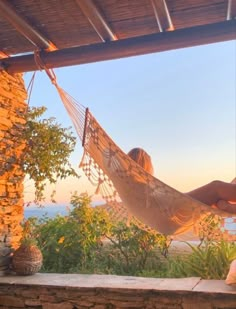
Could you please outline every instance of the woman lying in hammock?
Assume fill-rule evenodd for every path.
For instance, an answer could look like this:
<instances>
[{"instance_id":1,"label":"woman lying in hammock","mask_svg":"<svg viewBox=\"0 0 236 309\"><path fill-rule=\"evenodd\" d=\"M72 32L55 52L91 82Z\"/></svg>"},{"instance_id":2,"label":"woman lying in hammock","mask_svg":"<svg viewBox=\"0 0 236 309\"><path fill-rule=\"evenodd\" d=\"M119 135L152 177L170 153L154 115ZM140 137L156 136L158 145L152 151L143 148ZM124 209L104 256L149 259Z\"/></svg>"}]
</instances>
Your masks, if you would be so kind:
<instances>
[{"instance_id":1,"label":"woman lying in hammock","mask_svg":"<svg viewBox=\"0 0 236 309\"><path fill-rule=\"evenodd\" d=\"M219 180L215 180L203 186L191 191L185 194L201 202L210 206L214 205L218 208L229 213L236 214L236 183L227 183ZM153 167L150 156L141 148L134 148L129 151L128 155L150 174L153 174Z\"/></svg>"}]
</instances>

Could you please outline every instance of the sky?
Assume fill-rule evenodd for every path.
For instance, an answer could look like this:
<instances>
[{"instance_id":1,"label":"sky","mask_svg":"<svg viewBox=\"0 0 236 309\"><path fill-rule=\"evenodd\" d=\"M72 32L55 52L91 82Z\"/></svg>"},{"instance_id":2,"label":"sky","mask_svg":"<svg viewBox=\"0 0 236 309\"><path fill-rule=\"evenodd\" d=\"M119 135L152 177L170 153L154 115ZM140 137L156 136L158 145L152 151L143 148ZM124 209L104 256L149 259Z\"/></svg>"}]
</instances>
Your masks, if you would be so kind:
<instances>
[{"instance_id":1,"label":"sky","mask_svg":"<svg viewBox=\"0 0 236 309\"><path fill-rule=\"evenodd\" d=\"M164 182L182 192L186 192L213 180L218 179L225 181L231 181L236 175L236 41L213 44L115 60L55 69L58 84L90 110L106 131L120 147L127 153L132 147L142 147L151 155L155 171L155 176ZM45 117L55 117L65 128L73 125L54 87L51 83L45 72L37 72L30 101L30 106L47 106ZM83 151L79 138L76 148L70 160L81 176L81 179L70 178L59 182L54 186L47 186L46 202L49 202L49 196L52 190L56 189L56 203L69 203L71 194L76 191L80 193L87 192L96 201L100 200L99 196L94 196L95 188L90 185L83 173L78 167ZM25 201L33 201L33 186L28 181L25 185ZM25 82L27 87L33 72L25 74Z\"/></svg>"}]
</instances>

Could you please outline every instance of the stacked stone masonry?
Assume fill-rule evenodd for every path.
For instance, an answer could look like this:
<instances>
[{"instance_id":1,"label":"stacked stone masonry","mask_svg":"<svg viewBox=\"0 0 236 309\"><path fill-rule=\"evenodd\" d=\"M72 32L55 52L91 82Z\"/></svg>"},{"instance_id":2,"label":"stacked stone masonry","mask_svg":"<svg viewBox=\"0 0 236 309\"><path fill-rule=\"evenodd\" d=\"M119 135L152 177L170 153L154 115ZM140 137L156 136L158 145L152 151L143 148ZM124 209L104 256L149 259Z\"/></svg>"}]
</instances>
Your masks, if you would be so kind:
<instances>
[{"instance_id":1,"label":"stacked stone masonry","mask_svg":"<svg viewBox=\"0 0 236 309\"><path fill-rule=\"evenodd\" d=\"M0 278L0 308L9 309L31 308L32 309L111 309L130 308L149 309L236 309L236 288L228 286L223 281L217 280L202 280L198 278L169 279L145 278L96 275L58 274L35 274L37 275L27 277L11 276Z\"/></svg>"},{"instance_id":2,"label":"stacked stone masonry","mask_svg":"<svg viewBox=\"0 0 236 309\"><path fill-rule=\"evenodd\" d=\"M21 230L20 223L23 217L23 183L24 175L22 169L22 157L25 147L25 143L22 139L22 130L24 129L25 121L25 115L27 108L26 100L27 96L24 85L24 82L21 74L10 75L3 71L4 72L0 72L0 274L4 273L7 269L9 264L11 250L17 246L21 237Z\"/></svg>"}]
</instances>

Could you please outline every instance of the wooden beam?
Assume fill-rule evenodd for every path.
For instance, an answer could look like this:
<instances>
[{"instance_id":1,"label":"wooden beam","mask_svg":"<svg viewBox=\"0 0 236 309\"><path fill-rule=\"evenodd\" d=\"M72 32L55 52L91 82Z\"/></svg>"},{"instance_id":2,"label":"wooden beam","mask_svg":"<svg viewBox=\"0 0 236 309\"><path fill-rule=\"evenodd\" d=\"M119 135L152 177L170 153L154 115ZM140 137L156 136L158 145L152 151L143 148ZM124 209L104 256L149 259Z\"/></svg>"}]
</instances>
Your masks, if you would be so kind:
<instances>
[{"instance_id":1,"label":"wooden beam","mask_svg":"<svg viewBox=\"0 0 236 309\"><path fill-rule=\"evenodd\" d=\"M35 46L39 49L44 49L47 51L53 51L57 50L56 46L45 37L36 30L30 25L20 16L16 13L14 9L10 4L8 0L0 0L0 13L2 16L4 18L22 35Z\"/></svg>"},{"instance_id":2,"label":"wooden beam","mask_svg":"<svg viewBox=\"0 0 236 309\"><path fill-rule=\"evenodd\" d=\"M159 52L176 49L214 43L236 39L236 19L219 23L189 28L137 37L115 41L65 49L52 52L41 52L40 55L43 62L47 68L53 68L76 65L121 58ZM26 55L24 56L12 57L4 59L0 59L0 67L7 70L9 73L33 71L40 69L36 64L34 59L34 55Z\"/></svg>"},{"instance_id":3,"label":"wooden beam","mask_svg":"<svg viewBox=\"0 0 236 309\"><path fill-rule=\"evenodd\" d=\"M171 19L170 13L169 11L165 0L150 0L152 5L157 22L160 32L166 31L170 31L174 30L174 26Z\"/></svg>"},{"instance_id":4,"label":"wooden beam","mask_svg":"<svg viewBox=\"0 0 236 309\"><path fill-rule=\"evenodd\" d=\"M103 42L117 40L117 37L113 32L111 28L102 13L99 9L95 4L93 0L76 0L77 4L81 7L80 8L91 24Z\"/></svg>"}]
</instances>

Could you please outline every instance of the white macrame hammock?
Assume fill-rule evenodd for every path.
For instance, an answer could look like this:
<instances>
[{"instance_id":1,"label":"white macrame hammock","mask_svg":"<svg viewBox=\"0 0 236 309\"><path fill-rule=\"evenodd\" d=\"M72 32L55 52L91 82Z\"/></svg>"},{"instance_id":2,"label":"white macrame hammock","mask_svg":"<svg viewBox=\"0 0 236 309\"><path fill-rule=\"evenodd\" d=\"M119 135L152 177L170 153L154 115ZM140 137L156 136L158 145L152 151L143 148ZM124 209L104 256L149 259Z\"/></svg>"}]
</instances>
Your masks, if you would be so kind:
<instances>
[{"instance_id":1,"label":"white macrame hammock","mask_svg":"<svg viewBox=\"0 0 236 309\"><path fill-rule=\"evenodd\" d=\"M223 223L226 218L230 217L234 225L236 220L228 213L204 204L174 189L148 173L117 146L95 119L88 109L79 103L61 88L57 84L54 77L52 82L56 87L67 111L71 118L75 128L84 148L84 153L80 165L90 182L97 187L96 193L99 192L109 205L113 207L115 212L125 212L129 218L132 216L140 227L147 229L152 229L166 235L170 235L173 239L186 240L191 239L198 231L200 222L210 215L220 216L222 219L222 235L229 240L236 240L236 235L235 231L228 231Z\"/></svg>"}]
</instances>

